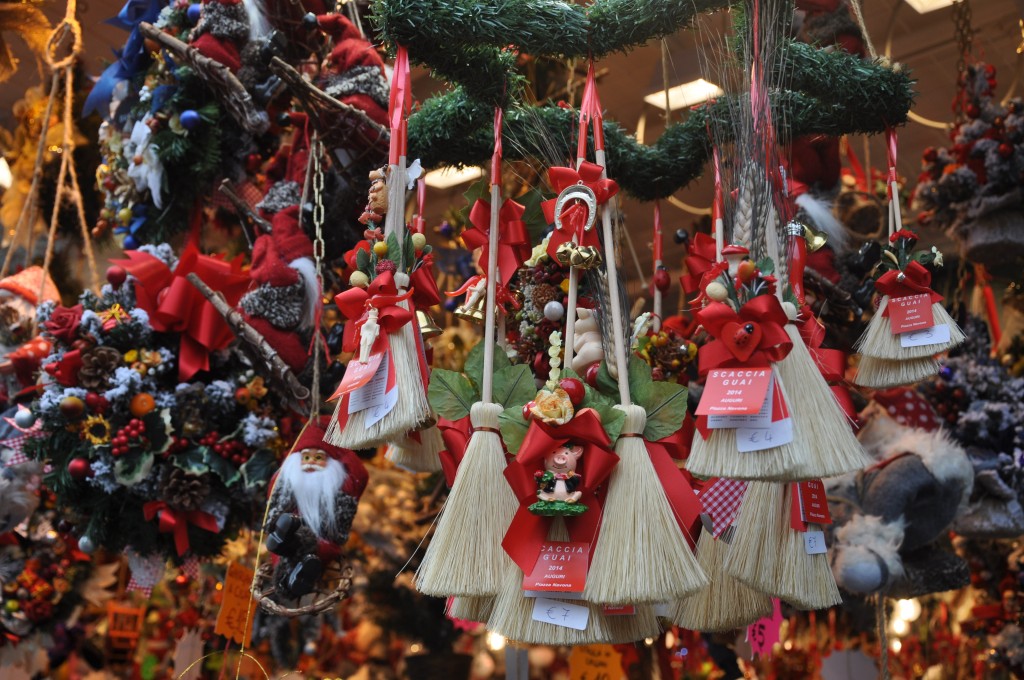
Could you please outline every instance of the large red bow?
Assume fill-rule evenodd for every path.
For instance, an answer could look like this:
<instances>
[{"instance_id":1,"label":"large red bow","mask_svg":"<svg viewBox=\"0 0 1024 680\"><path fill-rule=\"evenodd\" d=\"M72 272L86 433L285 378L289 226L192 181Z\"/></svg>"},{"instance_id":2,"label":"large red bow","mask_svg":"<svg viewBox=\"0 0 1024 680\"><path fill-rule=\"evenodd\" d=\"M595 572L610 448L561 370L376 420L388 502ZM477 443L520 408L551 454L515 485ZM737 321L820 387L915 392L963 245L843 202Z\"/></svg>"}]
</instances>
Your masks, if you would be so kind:
<instances>
[{"instance_id":1,"label":"large red bow","mask_svg":"<svg viewBox=\"0 0 1024 680\"><path fill-rule=\"evenodd\" d=\"M674 433L658 441L650 442L645 440L646 448L673 513L681 531L692 549L696 548L696 541L700 528L700 517L702 506L687 478L673 460L682 458L684 453L688 451L689 446L686 442L686 434L682 427Z\"/></svg>"},{"instance_id":2,"label":"large red bow","mask_svg":"<svg viewBox=\"0 0 1024 680\"><path fill-rule=\"evenodd\" d=\"M701 348L699 354L699 373L704 376L711 369L735 366L766 366L771 362L778 362L787 356L792 347L792 343L784 328L787 321L786 315L775 295L758 295L740 308L739 314L726 304L714 301L696 314L700 323L715 339ZM757 331L746 340L756 344L752 347L746 346L740 352L734 334L743 332L748 323Z\"/></svg>"},{"instance_id":3,"label":"large red bow","mask_svg":"<svg viewBox=\"0 0 1024 680\"><path fill-rule=\"evenodd\" d=\"M222 258L200 254L195 245L188 245L173 271L158 258L140 251L126 251L127 259L112 261L122 266L138 280L135 289L136 305L147 312L153 329L159 332L169 332L180 334L179 379L183 381L190 379L197 371L209 369L209 353L226 347L233 339L234 335L217 310L186 277L193 272L212 289L221 293L229 306L235 306L250 284L250 278L242 272L241 256L229 261Z\"/></svg>"},{"instance_id":4,"label":"large red bow","mask_svg":"<svg viewBox=\"0 0 1024 680\"><path fill-rule=\"evenodd\" d=\"M506 286L520 266L530 257L531 249L527 228L522 219L526 207L508 198L503 204L499 212L499 241L497 261L500 282ZM472 207L469 218L474 227L463 232L462 237L468 249L483 248L478 262L481 268L486 272L489 254L490 215L491 203L479 198Z\"/></svg>"},{"instance_id":5,"label":"large red bow","mask_svg":"<svg viewBox=\"0 0 1024 680\"><path fill-rule=\"evenodd\" d=\"M619 187L614 180L602 179L603 167L585 160L577 170L569 167L551 167L548 172L549 182L556 193L556 197L542 202L541 207L548 224L555 224L555 215L554 211L558 193L574 185L582 184L593 190L599 206L604 204L618 193ZM588 219L588 208L584 205L574 202L564 206L561 216L562 230L556 229L552 232L548 246L549 257L555 258L558 247L574 238L576 243L582 246L598 246L599 242L596 229L583 231Z\"/></svg>"},{"instance_id":6,"label":"large red bow","mask_svg":"<svg viewBox=\"0 0 1024 680\"><path fill-rule=\"evenodd\" d=\"M369 309L374 308L378 310L377 322L381 331L374 343L371 354L379 354L389 347L388 334L396 332L399 328L413 319L413 312L396 304L412 297L412 291L400 295L395 284L393 273L385 271L378 275L366 289L353 287L335 296L334 301L342 315L349 319L350 323L346 324L343 336L343 351L354 352L359 349L361 328L367 322Z\"/></svg>"},{"instance_id":7,"label":"large red bow","mask_svg":"<svg viewBox=\"0 0 1024 680\"><path fill-rule=\"evenodd\" d=\"M410 273L410 288L413 293L412 301L417 309L426 309L440 303L440 295L433 271L433 253L428 253L422 256L421 263Z\"/></svg>"},{"instance_id":8,"label":"large red bow","mask_svg":"<svg viewBox=\"0 0 1024 680\"><path fill-rule=\"evenodd\" d=\"M903 271L891 270L882 275L875 283L875 288L880 294L895 298L924 294L929 295L933 304L943 301L943 297L930 288L931 276L929 271L917 261L911 261ZM888 307L885 311L884 316L888 316Z\"/></svg>"},{"instance_id":9,"label":"large red bow","mask_svg":"<svg viewBox=\"0 0 1024 680\"><path fill-rule=\"evenodd\" d=\"M501 543L507 554L527 574L534 567L543 543L547 538L551 518L535 515L529 511L529 505L537 501L537 484L533 473L543 468L545 456L558 447L571 441L584 447L578 471L582 478L582 496L579 501L590 508L580 516L564 519L572 541L595 544L600 526L603 491L601 487L618 461L596 411L582 408L569 423L561 426L552 426L533 420L516 457L506 467L504 474L519 501L520 505Z\"/></svg>"},{"instance_id":10,"label":"large red bow","mask_svg":"<svg viewBox=\"0 0 1024 680\"><path fill-rule=\"evenodd\" d=\"M687 255L683 258L686 271L680 278L680 282L686 294L692 294L702 289L703 275L712 268L716 259L716 246L715 239L708 235L701 233L696 233L687 249Z\"/></svg>"},{"instance_id":11,"label":"large red bow","mask_svg":"<svg viewBox=\"0 0 1024 680\"><path fill-rule=\"evenodd\" d=\"M460 465L472 433L472 426L468 415L455 421L450 420L439 416L437 425L445 445L445 450L440 453L442 470L449 488L453 486L458 467Z\"/></svg>"},{"instance_id":12,"label":"large red bow","mask_svg":"<svg viewBox=\"0 0 1024 680\"><path fill-rule=\"evenodd\" d=\"M172 508L164 501L153 501L146 503L143 507L143 511L146 521L152 521L154 517L158 518L159 532L164 533L173 533L176 549L179 556L183 555L189 548L188 528L190 524L208 532L216 533L220 531L216 519L212 514L198 510L185 511Z\"/></svg>"}]
</instances>

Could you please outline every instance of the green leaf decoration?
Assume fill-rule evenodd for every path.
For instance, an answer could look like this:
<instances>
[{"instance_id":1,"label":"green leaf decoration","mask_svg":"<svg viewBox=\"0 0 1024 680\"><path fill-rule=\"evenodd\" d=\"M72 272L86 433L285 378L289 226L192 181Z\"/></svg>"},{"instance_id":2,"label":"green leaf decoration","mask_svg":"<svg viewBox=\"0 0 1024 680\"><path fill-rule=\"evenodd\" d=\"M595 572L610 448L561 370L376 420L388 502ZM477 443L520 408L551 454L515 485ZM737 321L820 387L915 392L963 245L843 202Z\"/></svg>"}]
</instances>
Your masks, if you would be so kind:
<instances>
[{"instance_id":1,"label":"green leaf decoration","mask_svg":"<svg viewBox=\"0 0 1024 680\"><path fill-rule=\"evenodd\" d=\"M614 396L617 400L618 396L618 385L616 380L611 375L608 369L608 362L603 360L599 367L596 380L597 386L597 391L606 396Z\"/></svg>"},{"instance_id":2,"label":"green leaf decoration","mask_svg":"<svg viewBox=\"0 0 1024 680\"><path fill-rule=\"evenodd\" d=\"M255 452L239 469L246 489L250 490L267 484L278 466L276 458L272 452L266 449L262 449Z\"/></svg>"},{"instance_id":3,"label":"green leaf decoration","mask_svg":"<svg viewBox=\"0 0 1024 680\"><path fill-rule=\"evenodd\" d=\"M232 463L217 455L208 446L202 446L176 454L173 458L174 465L191 474L199 475L209 473L217 475L226 486L230 487L242 479L241 472Z\"/></svg>"},{"instance_id":4,"label":"green leaf decoration","mask_svg":"<svg viewBox=\"0 0 1024 680\"><path fill-rule=\"evenodd\" d=\"M668 382L653 382L648 386L647 398L636 403L644 408L647 413L647 420L643 435L646 440L655 441L671 435L681 427L686 414L687 404L687 389L677 384Z\"/></svg>"},{"instance_id":5,"label":"green leaf decoration","mask_svg":"<svg viewBox=\"0 0 1024 680\"><path fill-rule=\"evenodd\" d=\"M143 480L149 474L154 462L154 455L149 451L118 458L115 463L114 472L116 481L124 486L131 487Z\"/></svg>"},{"instance_id":6,"label":"green leaf decoration","mask_svg":"<svg viewBox=\"0 0 1024 680\"><path fill-rule=\"evenodd\" d=\"M518 452L529 428L529 422L522 417L522 406L509 406L499 416L499 428L504 443L508 452L515 456Z\"/></svg>"},{"instance_id":7,"label":"green leaf decoration","mask_svg":"<svg viewBox=\"0 0 1024 680\"><path fill-rule=\"evenodd\" d=\"M388 249L387 258L395 262L399 271L406 271L403 262L403 255L397 235L393 233L386 236L385 242Z\"/></svg>"},{"instance_id":8,"label":"green leaf decoration","mask_svg":"<svg viewBox=\"0 0 1024 680\"><path fill-rule=\"evenodd\" d=\"M768 276L773 274L775 270L775 265L771 258L765 257L756 263L757 268L762 275Z\"/></svg>"},{"instance_id":9,"label":"green leaf decoration","mask_svg":"<svg viewBox=\"0 0 1024 680\"><path fill-rule=\"evenodd\" d=\"M464 368L465 373L476 388L478 392L482 384L484 353L484 342L478 342L470 351L467 356ZM495 375L500 371L511 366L511 362L503 350L499 346L495 346L493 362L493 371Z\"/></svg>"},{"instance_id":10,"label":"green leaf decoration","mask_svg":"<svg viewBox=\"0 0 1024 680\"><path fill-rule=\"evenodd\" d=\"M470 414L471 405L479 400L479 394L468 378L460 373L443 369L434 369L431 374L428 392L428 400L436 413L451 420L457 420Z\"/></svg>"},{"instance_id":11,"label":"green leaf decoration","mask_svg":"<svg viewBox=\"0 0 1024 680\"><path fill-rule=\"evenodd\" d=\"M645 362L635 357L630 357L628 368L628 376L629 390L632 402L637 403L645 399L649 392L650 387L653 383L650 366Z\"/></svg>"},{"instance_id":12,"label":"green leaf decoration","mask_svg":"<svg viewBox=\"0 0 1024 680\"><path fill-rule=\"evenodd\" d=\"M356 262L357 268L369 277L370 275L370 252L359 248L356 252Z\"/></svg>"},{"instance_id":13,"label":"green leaf decoration","mask_svg":"<svg viewBox=\"0 0 1024 680\"><path fill-rule=\"evenodd\" d=\"M525 365L518 365L504 368L494 374L493 393L493 401L506 407L518 406L521 410L523 405L533 399L537 392L533 375L529 367Z\"/></svg>"},{"instance_id":14,"label":"green leaf decoration","mask_svg":"<svg viewBox=\"0 0 1024 680\"><path fill-rule=\"evenodd\" d=\"M587 407L592 408L597 411L600 416L603 427L613 445L618 438L625 420L625 412L620 409L616 409L611 401L605 402L596 400Z\"/></svg>"}]
</instances>

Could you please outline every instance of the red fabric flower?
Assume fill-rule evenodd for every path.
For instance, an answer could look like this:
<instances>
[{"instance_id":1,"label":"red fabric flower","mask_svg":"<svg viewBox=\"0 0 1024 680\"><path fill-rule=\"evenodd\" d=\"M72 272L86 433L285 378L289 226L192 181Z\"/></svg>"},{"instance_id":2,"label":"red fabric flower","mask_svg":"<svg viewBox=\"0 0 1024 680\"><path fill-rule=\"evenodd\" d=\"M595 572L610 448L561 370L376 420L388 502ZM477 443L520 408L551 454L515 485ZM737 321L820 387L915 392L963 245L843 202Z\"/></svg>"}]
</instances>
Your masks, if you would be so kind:
<instances>
[{"instance_id":1,"label":"red fabric flower","mask_svg":"<svg viewBox=\"0 0 1024 680\"><path fill-rule=\"evenodd\" d=\"M72 307L57 306L49 318L43 325L47 333L56 339L69 344L76 339L83 312L83 307L80 303Z\"/></svg>"}]
</instances>

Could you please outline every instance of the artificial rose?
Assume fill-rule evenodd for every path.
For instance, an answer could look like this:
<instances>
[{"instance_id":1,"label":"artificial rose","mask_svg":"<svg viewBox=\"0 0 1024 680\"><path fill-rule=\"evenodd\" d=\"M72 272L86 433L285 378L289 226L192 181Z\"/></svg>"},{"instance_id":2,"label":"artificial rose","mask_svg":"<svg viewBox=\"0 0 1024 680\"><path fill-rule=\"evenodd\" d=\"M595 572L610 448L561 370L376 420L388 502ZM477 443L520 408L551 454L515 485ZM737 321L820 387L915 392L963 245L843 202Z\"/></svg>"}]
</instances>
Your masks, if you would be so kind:
<instances>
[{"instance_id":1,"label":"artificial rose","mask_svg":"<svg viewBox=\"0 0 1024 680\"><path fill-rule=\"evenodd\" d=\"M574 414L574 409L570 398L566 391L559 387L552 391L542 390L538 393L530 410L533 417L541 422L550 425L564 425L572 419Z\"/></svg>"},{"instance_id":2,"label":"artificial rose","mask_svg":"<svg viewBox=\"0 0 1024 680\"><path fill-rule=\"evenodd\" d=\"M76 338L83 313L83 308L80 303L72 307L56 306L50 317L43 325L45 331L56 339L70 344Z\"/></svg>"}]
</instances>

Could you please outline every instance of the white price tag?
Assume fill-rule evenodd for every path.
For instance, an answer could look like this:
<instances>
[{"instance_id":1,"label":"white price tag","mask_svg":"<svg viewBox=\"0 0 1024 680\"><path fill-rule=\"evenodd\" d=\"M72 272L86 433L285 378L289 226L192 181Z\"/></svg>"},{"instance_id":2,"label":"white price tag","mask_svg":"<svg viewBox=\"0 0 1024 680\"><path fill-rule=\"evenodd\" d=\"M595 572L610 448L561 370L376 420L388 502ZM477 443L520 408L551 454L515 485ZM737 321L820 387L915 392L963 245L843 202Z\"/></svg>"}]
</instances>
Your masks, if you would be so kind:
<instances>
[{"instance_id":1,"label":"white price tag","mask_svg":"<svg viewBox=\"0 0 1024 680\"><path fill-rule=\"evenodd\" d=\"M536 621L579 630L585 630L589 617L589 610L588 606L582 606L548 598L538 597L533 604L532 619Z\"/></svg>"},{"instance_id":2,"label":"white price tag","mask_svg":"<svg viewBox=\"0 0 1024 680\"><path fill-rule=\"evenodd\" d=\"M397 385L384 395L382 403L371 408L364 419L365 427L369 428L385 417L396 406L398 399L398 387Z\"/></svg>"},{"instance_id":3,"label":"white price tag","mask_svg":"<svg viewBox=\"0 0 1024 680\"><path fill-rule=\"evenodd\" d=\"M792 418L786 418L771 423L771 427L761 428L742 427L736 429L738 452L755 452L791 443L794 438Z\"/></svg>"},{"instance_id":4,"label":"white price tag","mask_svg":"<svg viewBox=\"0 0 1024 680\"><path fill-rule=\"evenodd\" d=\"M821 554L827 552L827 548L823 531L809 531L804 533L805 549L807 554Z\"/></svg>"},{"instance_id":5,"label":"white price tag","mask_svg":"<svg viewBox=\"0 0 1024 680\"><path fill-rule=\"evenodd\" d=\"M388 353L385 352L374 374L366 384L352 391L349 398L348 413L351 414L371 408L377 408L386 402L385 392L388 380L389 367L390 363Z\"/></svg>"},{"instance_id":6,"label":"white price tag","mask_svg":"<svg viewBox=\"0 0 1024 680\"><path fill-rule=\"evenodd\" d=\"M765 400L756 414L744 415L708 415L707 420L708 429L758 428L766 428L771 426L771 413L774 396L775 382L774 371L768 385Z\"/></svg>"},{"instance_id":7,"label":"white price tag","mask_svg":"<svg viewBox=\"0 0 1024 680\"><path fill-rule=\"evenodd\" d=\"M950 342L950 327L946 324L942 324L932 327L900 334L900 341L901 347L906 348L931 345L944 344Z\"/></svg>"}]
</instances>

